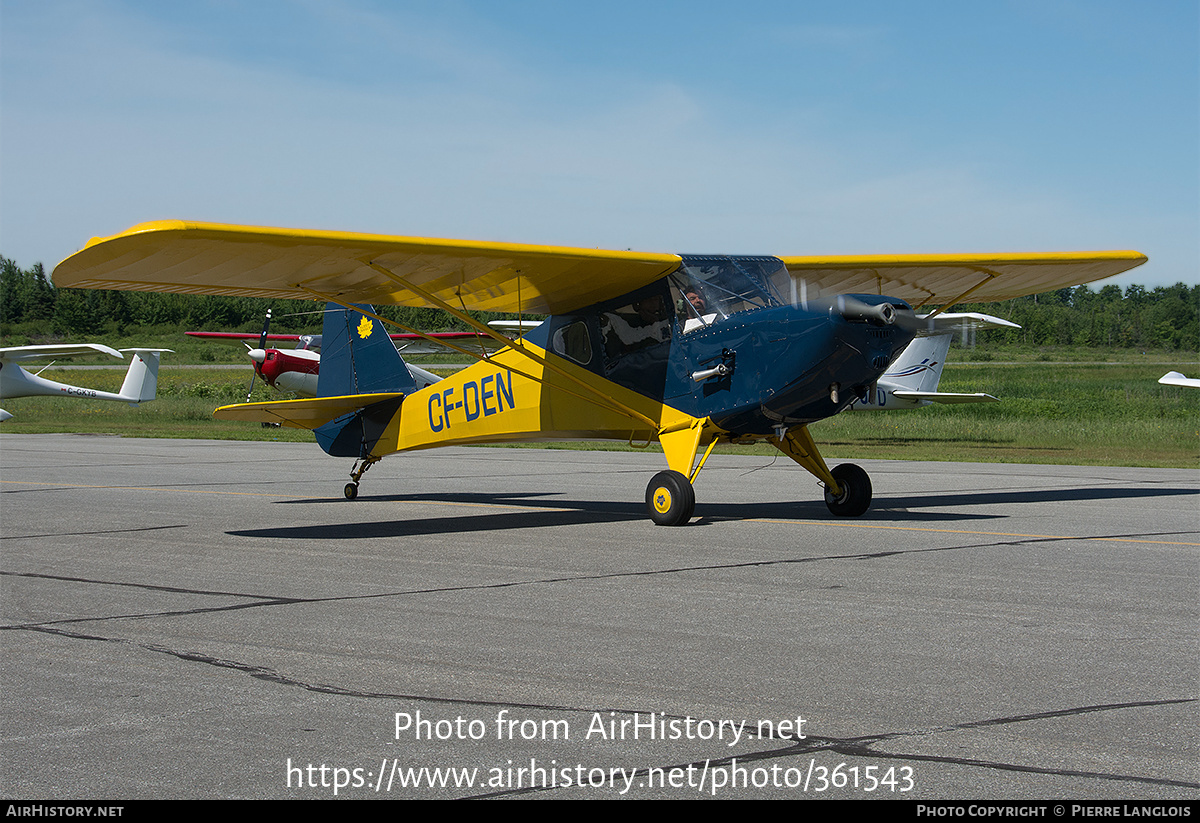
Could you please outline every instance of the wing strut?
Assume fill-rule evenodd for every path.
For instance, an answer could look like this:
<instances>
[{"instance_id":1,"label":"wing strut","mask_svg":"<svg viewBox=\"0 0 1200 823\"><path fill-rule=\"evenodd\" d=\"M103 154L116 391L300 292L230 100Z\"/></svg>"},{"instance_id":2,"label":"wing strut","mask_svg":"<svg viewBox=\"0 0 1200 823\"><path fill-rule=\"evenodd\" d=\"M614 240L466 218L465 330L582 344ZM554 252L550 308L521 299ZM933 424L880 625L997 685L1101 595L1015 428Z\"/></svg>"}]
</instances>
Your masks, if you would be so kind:
<instances>
[{"instance_id":1,"label":"wing strut","mask_svg":"<svg viewBox=\"0 0 1200 823\"><path fill-rule=\"evenodd\" d=\"M519 353L583 387L591 396L584 395L562 386L554 386L558 390L563 391L585 402L619 413L646 424L655 432L659 431L660 425L652 419L606 395L600 394L586 384L555 366L512 340L497 333L424 291L413 288L414 292L434 303L439 307L503 343L506 348ZM322 301L332 302L365 315L386 325L392 326L414 334L482 362L490 359L479 354L443 341L439 341L420 331L388 319L349 303L336 296L328 295L305 286L299 286ZM546 384L545 380L513 367L512 372L538 383ZM388 273L390 278L410 289L408 284Z\"/></svg>"},{"instance_id":2,"label":"wing strut","mask_svg":"<svg viewBox=\"0 0 1200 823\"><path fill-rule=\"evenodd\" d=\"M999 272L990 271L986 269L981 269L987 276L974 286L964 292L954 299L929 314L925 319L927 320L936 316L951 308L998 276ZM919 305L924 306L924 301Z\"/></svg>"},{"instance_id":3,"label":"wing strut","mask_svg":"<svg viewBox=\"0 0 1200 823\"><path fill-rule=\"evenodd\" d=\"M981 267L976 269L985 275L984 279L979 282L933 312L927 317L933 317L946 311L954 306L998 276L1000 273ZM927 292L927 296L912 308L914 312L936 299L937 295L917 285L905 283L910 286ZM883 295L883 282L904 282L890 279L875 271L874 273L878 294Z\"/></svg>"},{"instance_id":4,"label":"wing strut","mask_svg":"<svg viewBox=\"0 0 1200 823\"><path fill-rule=\"evenodd\" d=\"M367 265L396 283L423 298L482 333L495 339L550 371L574 383L603 402L577 395L581 399L617 411L646 423L656 431L660 428L659 424L650 418L606 395L600 393L579 379L542 357L535 354L523 345L519 337L515 342L504 336L442 300L430 292L415 285L373 261L369 261Z\"/></svg>"}]
</instances>

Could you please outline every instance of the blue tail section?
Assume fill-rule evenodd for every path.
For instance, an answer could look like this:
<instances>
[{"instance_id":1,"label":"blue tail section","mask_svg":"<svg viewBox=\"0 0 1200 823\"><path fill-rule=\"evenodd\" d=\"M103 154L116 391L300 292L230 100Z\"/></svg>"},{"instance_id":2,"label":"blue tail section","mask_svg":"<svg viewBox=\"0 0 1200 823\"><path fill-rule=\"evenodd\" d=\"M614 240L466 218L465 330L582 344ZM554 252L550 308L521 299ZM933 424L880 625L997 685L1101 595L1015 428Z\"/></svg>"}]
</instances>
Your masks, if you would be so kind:
<instances>
[{"instance_id":1,"label":"blue tail section","mask_svg":"<svg viewBox=\"0 0 1200 823\"><path fill-rule=\"evenodd\" d=\"M358 312L329 303L326 308L322 337L321 363L318 379L318 397L327 397L380 393L408 394L417 390L418 386L391 340L383 324ZM338 418L314 430L317 443L330 455L363 459L369 456L402 404L403 396L397 396L367 405L356 411Z\"/></svg>"},{"instance_id":2,"label":"blue tail section","mask_svg":"<svg viewBox=\"0 0 1200 823\"><path fill-rule=\"evenodd\" d=\"M410 393L417 390L417 385L383 324L360 313L329 303L326 308L322 336L321 364L318 379L318 397L339 396L383 392L399 392ZM373 311L369 306L361 306L368 311Z\"/></svg>"}]
</instances>

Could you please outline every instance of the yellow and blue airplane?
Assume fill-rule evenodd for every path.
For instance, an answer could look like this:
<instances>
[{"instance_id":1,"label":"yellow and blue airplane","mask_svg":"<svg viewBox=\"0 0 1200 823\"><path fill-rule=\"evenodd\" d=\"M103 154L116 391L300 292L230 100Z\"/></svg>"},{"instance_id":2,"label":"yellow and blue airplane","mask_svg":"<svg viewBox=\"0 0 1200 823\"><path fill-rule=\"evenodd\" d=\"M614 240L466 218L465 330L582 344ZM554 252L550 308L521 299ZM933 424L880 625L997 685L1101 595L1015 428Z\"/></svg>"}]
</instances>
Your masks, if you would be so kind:
<instances>
[{"instance_id":1,"label":"yellow and blue airplane","mask_svg":"<svg viewBox=\"0 0 1200 823\"><path fill-rule=\"evenodd\" d=\"M337 367L322 365L319 397L221 407L216 417L311 428L327 453L357 458L345 496L356 498L362 473L386 454L448 445L583 438L661 443L668 468L651 478L645 496L648 515L658 525L682 525L694 515L696 478L716 443L770 443L822 481L829 510L837 516L859 516L869 509L872 492L868 474L853 463L828 468L809 433L808 424L835 415L871 391L922 324L913 311L938 307L929 318L963 301L999 301L1102 279L1145 263L1146 256L1132 251L1012 254L787 257L660 254L163 221L143 224L111 237L97 238L54 269L57 286L320 300L351 310L325 338L324 358L331 358L330 339L342 340ZM504 346L491 355L455 349L480 361L438 383L418 389L387 368L369 368L373 341L387 342L386 322L365 305L439 307ZM469 310L549 314L548 320L514 341L470 317Z\"/></svg>"}]
</instances>

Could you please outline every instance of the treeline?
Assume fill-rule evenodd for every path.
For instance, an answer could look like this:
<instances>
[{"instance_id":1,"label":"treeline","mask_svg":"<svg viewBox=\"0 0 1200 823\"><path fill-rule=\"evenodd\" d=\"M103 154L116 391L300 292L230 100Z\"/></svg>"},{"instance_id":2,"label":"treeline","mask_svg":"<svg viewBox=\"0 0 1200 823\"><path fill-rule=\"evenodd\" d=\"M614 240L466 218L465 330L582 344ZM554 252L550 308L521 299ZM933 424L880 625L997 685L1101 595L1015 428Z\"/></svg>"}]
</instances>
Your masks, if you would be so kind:
<instances>
[{"instance_id":1,"label":"treeline","mask_svg":"<svg viewBox=\"0 0 1200 823\"><path fill-rule=\"evenodd\" d=\"M1106 285L1095 291L1085 285L997 303L959 305L952 311L976 311L998 316L1020 325L1021 329L980 331L979 342L1035 346L1050 345L1200 351L1200 286L1181 283L1149 290L1133 284L1122 291L1118 285Z\"/></svg>"},{"instance_id":2,"label":"treeline","mask_svg":"<svg viewBox=\"0 0 1200 823\"><path fill-rule=\"evenodd\" d=\"M0 256L0 333L42 339L105 334L119 336L151 329L259 332L268 307L273 312L272 331L283 333L318 332L321 326L320 307L311 302L115 291L54 288L40 263L26 270ZM1086 285L998 303L958 305L953 311L977 311L999 316L1021 325L1022 329L979 332L978 342L1032 346L1055 345L1200 351L1200 285L1177 284L1150 290L1134 285L1125 289L1109 284L1094 292ZM382 307L381 316L425 331L464 328L458 320L434 308ZM492 313L471 313L483 321L506 316Z\"/></svg>"}]
</instances>

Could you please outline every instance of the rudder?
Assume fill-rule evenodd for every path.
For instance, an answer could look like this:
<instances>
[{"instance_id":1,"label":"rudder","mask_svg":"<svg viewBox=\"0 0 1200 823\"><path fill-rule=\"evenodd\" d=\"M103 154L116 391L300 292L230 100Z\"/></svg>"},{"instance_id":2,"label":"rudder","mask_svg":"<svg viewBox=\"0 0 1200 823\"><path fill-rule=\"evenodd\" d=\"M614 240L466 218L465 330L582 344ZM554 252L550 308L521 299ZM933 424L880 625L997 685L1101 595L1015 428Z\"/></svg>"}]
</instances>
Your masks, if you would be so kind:
<instances>
[{"instance_id":1,"label":"rudder","mask_svg":"<svg viewBox=\"0 0 1200 823\"><path fill-rule=\"evenodd\" d=\"M326 307L322 335L321 363L318 378L318 398L379 393L410 394L419 388L382 323L362 313L373 309L358 305L354 311L330 302ZM316 441L325 452L331 455L365 459L373 453L401 406L403 396L377 402L331 421L313 430Z\"/></svg>"},{"instance_id":2,"label":"rudder","mask_svg":"<svg viewBox=\"0 0 1200 823\"><path fill-rule=\"evenodd\" d=\"M142 402L155 400L161 353L173 351L172 350L158 349L130 348L121 350L132 353L133 358L119 393L122 398L135 405Z\"/></svg>"},{"instance_id":3,"label":"rudder","mask_svg":"<svg viewBox=\"0 0 1200 823\"><path fill-rule=\"evenodd\" d=\"M939 334L933 336L915 337L888 370L881 380L903 390L936 393L951 340L951 334Z\"/></svg>"},{"instance_id":4,"label":"rudder","mask_svg":"<svg viewBox=\"0 0 1200 823\"><path fill-rule=\"evenodd\" d=\"M323 326L321 362L318 380L318 396L323 397L386 392L413 393L418 387L406 364L392 342L383 324L361 313L329 302L326 307ZM369 306L358 306L362 310L373 311Z\"/></svg>"}]
</instances>

